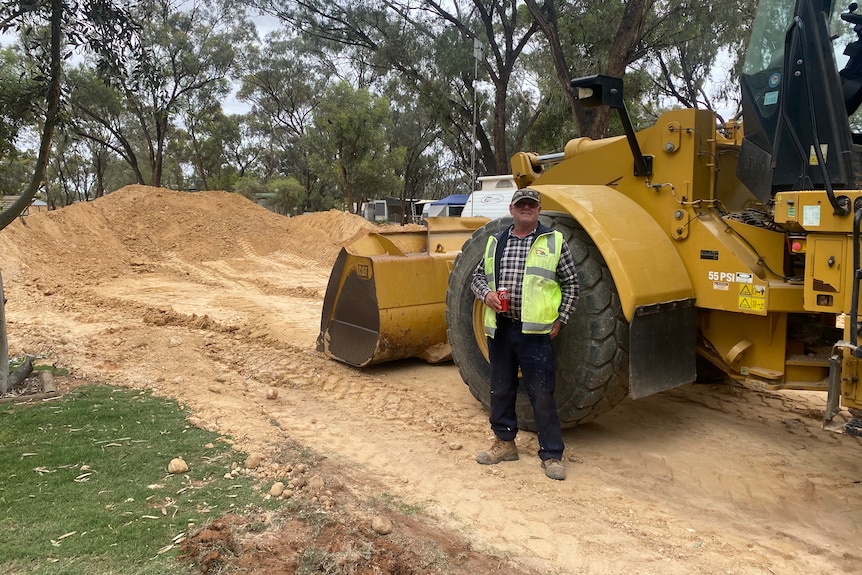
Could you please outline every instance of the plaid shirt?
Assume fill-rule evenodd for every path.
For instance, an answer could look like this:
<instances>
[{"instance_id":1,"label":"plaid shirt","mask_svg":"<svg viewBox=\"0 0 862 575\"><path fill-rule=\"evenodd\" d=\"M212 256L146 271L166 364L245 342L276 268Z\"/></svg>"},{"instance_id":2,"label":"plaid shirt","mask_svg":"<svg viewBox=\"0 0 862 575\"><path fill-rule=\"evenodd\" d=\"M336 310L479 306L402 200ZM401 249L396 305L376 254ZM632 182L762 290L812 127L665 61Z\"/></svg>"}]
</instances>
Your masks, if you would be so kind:
<instances>
[{"instance_id":1,"label":"plaid shirt","mask_svg":"<svg viewBox=\"0 0 862 575\"><path fill-rule=\"evenodd\" d=\"M520 322L523 296L522 289L527 257L536 237L536 228L524 238L519 238L512 233L513 227L508 229L508 239L500 261L497 263L498 287L506 287L509 292L509 311L502 314ZM563 324L567 323L576 306L579 294L579 285L571 251L565 240L562 244L561 254L556 273L562 295L562 299L559 310L559 321ZM483 256L474 272L471 284L471 288L477 298L483 301L491 290L486 281Z\"/></svg>"}]
</instances>

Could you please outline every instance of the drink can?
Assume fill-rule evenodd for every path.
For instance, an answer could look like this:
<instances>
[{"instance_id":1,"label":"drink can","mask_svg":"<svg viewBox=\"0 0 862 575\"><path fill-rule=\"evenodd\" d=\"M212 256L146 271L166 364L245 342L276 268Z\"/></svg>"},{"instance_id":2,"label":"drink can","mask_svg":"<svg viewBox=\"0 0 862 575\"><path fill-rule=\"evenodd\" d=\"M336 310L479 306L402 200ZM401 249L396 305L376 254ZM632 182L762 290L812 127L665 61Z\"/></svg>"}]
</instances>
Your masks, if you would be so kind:
<instances>
[{"instance_id":1,"label":"drink can","mask_svg":"<svg viewBox=\"0 0 862 575\"><path fill-rule=\"evenodd\" d=\"M497 290L497 294L500 301L501 307L501 311L505 312L509 310L509 293L507 288L501 288Z\"/></svg>"}]
</instances>

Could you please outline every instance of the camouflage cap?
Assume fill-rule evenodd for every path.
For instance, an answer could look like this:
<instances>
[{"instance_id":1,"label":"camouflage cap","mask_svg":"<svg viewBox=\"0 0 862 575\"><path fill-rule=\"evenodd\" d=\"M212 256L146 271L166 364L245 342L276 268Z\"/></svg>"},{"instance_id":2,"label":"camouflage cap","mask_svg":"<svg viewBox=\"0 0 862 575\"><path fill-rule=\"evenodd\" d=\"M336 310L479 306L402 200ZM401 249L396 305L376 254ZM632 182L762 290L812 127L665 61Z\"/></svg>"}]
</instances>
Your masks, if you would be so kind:
<instances>
[{"instance_id":1,"label":"camouflage cap","mask_svg":"<svg viewBox=\"0 0 862 575\"><path fill-rule=\"evenodd\" d=\"M540 193L532 189L527 188L523 188L516 191L513 195L510 204L515 205L519 201L523 199L527 199L532 200L540 204Z\"/></svg>"}]
</instances>

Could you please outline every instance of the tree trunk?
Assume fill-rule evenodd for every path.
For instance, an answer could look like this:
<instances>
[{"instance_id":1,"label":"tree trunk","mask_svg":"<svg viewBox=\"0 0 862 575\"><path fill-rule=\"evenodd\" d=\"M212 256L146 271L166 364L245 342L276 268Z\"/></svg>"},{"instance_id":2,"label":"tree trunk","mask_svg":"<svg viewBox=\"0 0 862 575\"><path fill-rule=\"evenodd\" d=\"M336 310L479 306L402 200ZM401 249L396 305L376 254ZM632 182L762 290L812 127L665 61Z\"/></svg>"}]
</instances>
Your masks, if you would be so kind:
<instances>
[{"instance_id":1,"label":"tree trunk","mask_svg":"<svg viewBox=\"0 0 862 575\"><path fill-rule=\"evenodd\" d=\"M535 0L526 0L526 5L547 39L557 79L565 92L577 127L580 135L598 139L606 136L611 116L611 110L605 106L589 109L585 109L576 98L576 93L570 84L570 70L561 45L558 29L558 14L553 0L548 0L540 7ZM609 52L607 68L604 73L610 76L623 78L627 67L635 58L636 48L641 38L646 18L652 5L652 0L628 0Z\"/></svg>"},{"instance_id":2,"label":"tree trunk","mask_svg":"<svg viewBox=\"0 0 862 575\"><path fill-rule=\"evenodd\" d=\"M101 198L104 194L104 170L105 172L104 160L100 152L96 153L95 170L96 183L95 198Z\"/></svg>"},{"instance_id":3,"label":"tree trunk","mask_svg":"<svg viewBox=\"0 0 862 575\"><path fill-rule=\"evenodd\" d=\"M501 78L500 86L496 86L495 93L494 118L493 136L495 157L494 174L505 174L510 172L509 163L509 156L507 146L506 128L507 122L507 97L508 77L504 82Z\"/></svg>"},{"instance_id":4,"label":"tree trunk","mask_svg":"<svg viewBox=\"0 0 862 575\"><path fill-rule=\"evenodd\" d=\"M9 371L8 342L6 329L5 312L5 298L2 281L2 274L0 274L0 395L7 394L9 387Z\"/></svg>"},{"instance_id":5,"label":"tree trunk","mask_svg":"<svg viewBox=\"0 0 862 575\"><path fill-rule=\"evenodd\" d=\"M358 213L358 208L355 204L354 191L348 175L346 167L343 162L340 162L340 169L343 183L345 187L345 194L349 212L353 214Z\"/></svg>"},{"instance_id":6,"label":"tree trunk","mask_svg":"<svg viewBox=\"0 0 862 575\"><path fill-rule=\"evenodd\" d=\"M13 373L9 375L9 383L7 391L19 387L33 371L33 366L32 359L28 357Z\"/></svg>"}]
</instances>

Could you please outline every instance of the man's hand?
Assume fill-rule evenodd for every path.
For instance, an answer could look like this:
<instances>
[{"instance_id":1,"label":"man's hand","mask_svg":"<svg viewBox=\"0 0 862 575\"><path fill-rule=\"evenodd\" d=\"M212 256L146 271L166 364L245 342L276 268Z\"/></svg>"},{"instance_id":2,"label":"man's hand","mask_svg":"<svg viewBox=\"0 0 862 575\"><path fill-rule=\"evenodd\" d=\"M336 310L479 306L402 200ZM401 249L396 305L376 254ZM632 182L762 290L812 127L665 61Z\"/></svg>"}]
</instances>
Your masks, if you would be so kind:
<instances>
[{"instance_id":1,"label":"man's hand","mask_svg":"<svg viewBox=\"0 0 862 575\"><path fill-rule=\"evenodd\" d=\"M502 306L499 298L496 291L491 290L485 297L484 303L493 310L498 313L502 310Z\"/></svg>"},{"instance_id":2,"label":"man's hand","mask_svg":"<svg viewBox=\"0 0 862 575\"><path fill-rule=\"evenodd\" d=\"M555 321L553 325L549 335L551 340L555 339L560 332L562 327L562 325L558 319L557 321Z\"/></svg>"}]
</instances>

